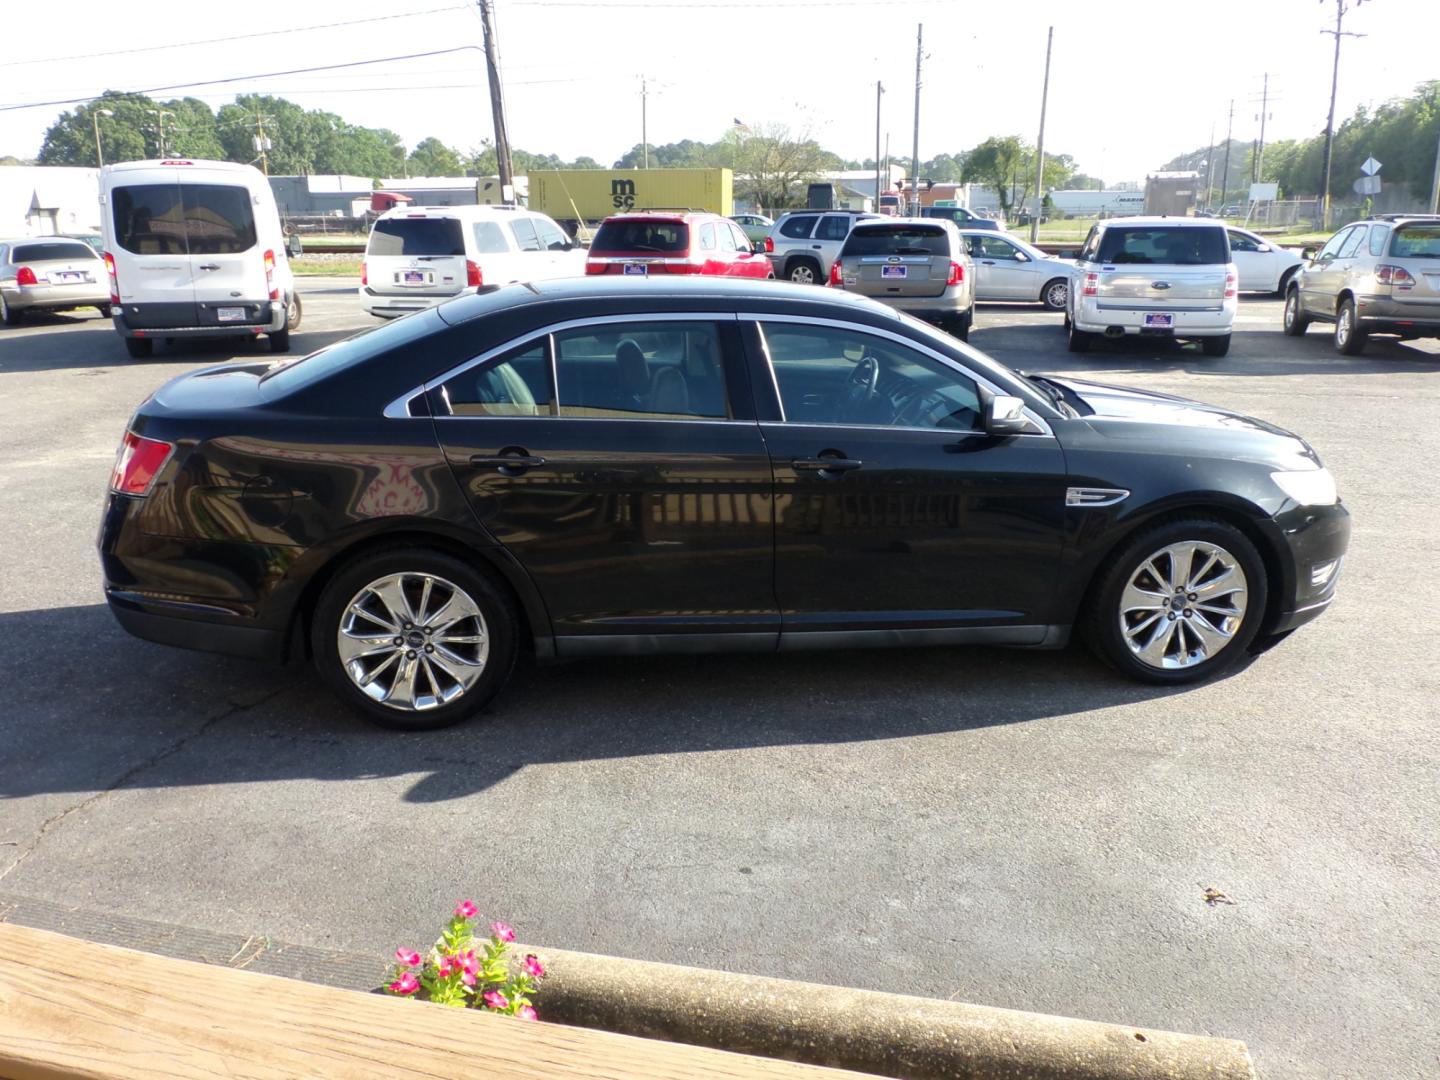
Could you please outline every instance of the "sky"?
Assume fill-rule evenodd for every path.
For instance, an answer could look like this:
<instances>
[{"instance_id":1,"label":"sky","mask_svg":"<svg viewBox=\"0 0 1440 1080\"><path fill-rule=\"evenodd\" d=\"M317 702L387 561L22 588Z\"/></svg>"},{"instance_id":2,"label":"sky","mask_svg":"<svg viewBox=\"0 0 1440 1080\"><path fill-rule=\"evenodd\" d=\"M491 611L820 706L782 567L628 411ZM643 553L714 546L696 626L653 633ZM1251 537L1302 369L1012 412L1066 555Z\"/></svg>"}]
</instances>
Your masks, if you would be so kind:
<instances>
[{"instance_id":1,"label":"sky","mask_svg":"<svg viewBox=\"0 0 1440 1080\"><path fill-rule=\"evenodd\" d=\"M1263 77L1269 73L1267 141L1323 132L1330 92L1335 0L1217 0L1201 5L1132 0L1033 0L1015 5L949 0L495 0L511 145L568 159L587 154L606 166L641 141L641 81L646 82L649 142L716 141L739 119L752 127L780 123L849 159L874 156L877 79L885 86L880 123L894 159L908 158L912 145L917 24L924 24L919 157L966 150L992 135L1019 134L1032 143L1038 134L1047 27L1055 28L1045 148L1072 156L1083 171L1108 181L1139 180L1178 153L1223 139L1232 98L1235 138L1250 141L1257 133ZM48 126L70 105L12 106L225 78L241 81L164 91L158 97L196 96L218 109L238 92L272 93L366 126L391 128L411 147L429 135L465 151L492 134L478 10L472 0L252 0L242 5L172 0L51 0L22 32L12 24L0 43L0 155L35 156ZM1359 106L1407 94L1422 80L1440 78L1434 45L1435 0L1347 0L1346 29L1366 36L1344 38L1336 122ZM260 79L266 73L455 48L446 55Z\"/></svg>"}]
</instances>

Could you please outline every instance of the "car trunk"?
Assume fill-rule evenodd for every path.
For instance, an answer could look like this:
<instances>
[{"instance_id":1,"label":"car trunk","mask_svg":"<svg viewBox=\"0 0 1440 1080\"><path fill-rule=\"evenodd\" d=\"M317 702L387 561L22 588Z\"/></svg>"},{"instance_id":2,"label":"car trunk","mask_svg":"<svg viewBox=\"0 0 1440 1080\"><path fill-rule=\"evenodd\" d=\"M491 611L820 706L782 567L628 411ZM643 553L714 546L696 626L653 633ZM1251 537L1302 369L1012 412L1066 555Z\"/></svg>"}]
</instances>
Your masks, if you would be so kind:
<instances>
[{"instance_id":1,"label":"car trunk","mask_svg":"<svg viewBox=\"0 0 1440 1080\"><path fill-rule=\"evenodd\" d=\"M614 218L603 223L592 242L586 261L586 274L593 275L647 276L669 274L699 274L703 269L703 262L690 256L689 226L684 221L662 218Z\"/></svg>"},{"instance_id":2,"label":"car trunk","mask_svg":"<svg viewBox=\"0 0 1440 1080\"><path fill-rule=\"evenodd\" d=\"M468 278L461 221L419 213L383 219L376 222L368 242L365 259L366 283L372 293L387 296L446 296L458 294L466 287Z\"/></svg>"},{"instance_id":3,"label":"car trunk","mask_svg":"<svg viewBox=\"0 0 1440 1080\"><path fill-rule=\"evenodd\" d=\"M88 246L81 243L44 242L19 245L12 251L11 262L17 267L28 266L35 275L38 284L48 286L80 286L94 283L103 277L103 265Z\"/></svg>"},{"instance_id":4,"label":"car trunk","mask_svg":"<svg viewBox=\"0 0 1440 1080\"><path fill-rule=\"evenodd\" d=\"M1103 300L1124 301L1127 306L1162 307L1172 306L1176 301L1207 302L1203 306L1217 306L1224 300L1227 284L1227 266L1186 267L1153 265L1140 268L1104 270L1097 273L1093 294Z\"/></svg>"},{"instance_id":5,"label":"car trunk","mask_svg":"<svg viewBox=\"0 0 1440 1080\"><path fill-rule=\"evenodd\" d=\"M949 277L951 260L947 257L931 255L892 255L888 256L865 256L858 259L844 259L842 272L847 288L871 296L929 297L939 296L944 292ZM851 265L857 266L857 283L853 285L848 281Z\"/></svg>"}]
</instances>

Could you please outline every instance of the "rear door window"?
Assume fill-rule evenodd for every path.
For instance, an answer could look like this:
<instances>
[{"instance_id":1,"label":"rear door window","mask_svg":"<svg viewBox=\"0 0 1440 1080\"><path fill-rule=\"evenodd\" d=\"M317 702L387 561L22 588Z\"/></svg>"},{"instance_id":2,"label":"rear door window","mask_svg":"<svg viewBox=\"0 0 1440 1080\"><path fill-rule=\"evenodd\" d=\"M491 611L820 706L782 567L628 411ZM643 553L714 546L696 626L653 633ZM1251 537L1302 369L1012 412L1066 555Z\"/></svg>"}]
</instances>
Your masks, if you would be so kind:
<instances>
[{"instance_id":1,"label":"rear door window","mask_svg":"<svg viewBox=\"0 0 1440 1080\"><path fill-rule=\"evenodd\" d=\"M1229 262L1229 246L1224 228L1167 227L1163 226L1114 226L1106 229L1100 243L1098 257L1100 262L1110 264L1223 265Z\"/></svg>"},{"instance_id":2,"label":"rear door window","mask_svg":"<svg viewBox=\"0 0 1440 1080\"><path fill-rule=\"evenodd\" d=\"M499 223L492 221L481 221L473 224L472 228L475 244L475 249L478 254L491 254L508 253L510 249L503 231Z\"/></svg>"},{"instance_id":3,"label":"rear door window","mask_svg":"<svg viewBox=\"0 0 1440 1080\"><path fill-rule=\"evenodd\" d=\"M914 255L950 255L950 241L942 226L859 226L851 233L842 252L845 256Z\"/></svg>"},{"instance_id":4,"label":"rear door window","mask_svg":"<svg viewBox=\"0 0 1440 1080\"><path fill-rule=\"evenodd\" d=\"M14 248L11 261L16 264L54 260L92 260L97 258L92 248L81 242L45 242L19 245Z\"/></svg>"},{"instance_id":5,"label":"rear door window","mask_svg":"<svg viewBox=\"0 0 1440 1080\"><path fill-rule=\"evenodd\" d=\"M518 218L510 223L511 230L521 251L526 252L538 252L544 249L532 221L527 218Z\"/></svg>"},{"instance_id":6,"label":"rear door window","mask_svg":"<svg viewBox=\"0 0 1440 1080\"><path fill-rule=\"evenodd\" d=\"M374 223L367 249L367 255L381 257L392 256L463 256L465 252L462 229L459 220L452 218L383 218Z\"/></svg>"},{"instance_id":7,"label":"rear door window","mask_svg":"<svg viewBox=\"0 0 1440 1080\"><path fill-rule=\"evenodd\" d=\"M181 255L188 254L185 213L179 183L119 186L112 190L112 211L116 242L123 250L136 254Z\"/></svg>"},{"instance_id":8,"label":"rear door window","mask_svg":"<svg viewBox=\"0 0 1440 1080\"><path fill-rule=\"evenodd\" d=\"M548 338L543 338L454 376L441 387L440 393L453 416L549 416L551 398Z\"/></svg>"},{"instance_id":9,"label":"rear door window","mask_svg":"<svg viewBox=\"0 0 1440 1080\"><path fill-rule=\"evenodd\" d=\"M709 322L641 322L560 331L553 335L559 416L596 419L725 419L729 416L718 327Z\"/></svg>"},{"instance_id":10,"label":"rear door window","mask_svg":"<svg viewBox=\"0 0 1440 1080\"><path fill-rule=\"evenodd\" d=\"M257 237L251 192L244 186L182 183L180 187L190 254L215 255L240 254L256 246Z\"/></svg>"},{"instance_id":11,"label":"rear door window","mask_svg":"<svg viewBox=\"0 0 1440 1080\"><path fill-rule=\"evenodd\" d=\"M779 228L779 233L787 238L800 239L805 239L809 237L818 218L812 215L797 215L786 220Z\"/></svg>"},{"instance_id":12,"label":"rear door window","mask_svg":"<svg viewBox=\"0 0 1440 1080\"><path fill-rule=\"evenodd\" d=\"M1367 232L1367 226L1357 225L1352 230L1338 253L1337 258L1351 258L1358 252Z\"/></svg>"}]
</instances>

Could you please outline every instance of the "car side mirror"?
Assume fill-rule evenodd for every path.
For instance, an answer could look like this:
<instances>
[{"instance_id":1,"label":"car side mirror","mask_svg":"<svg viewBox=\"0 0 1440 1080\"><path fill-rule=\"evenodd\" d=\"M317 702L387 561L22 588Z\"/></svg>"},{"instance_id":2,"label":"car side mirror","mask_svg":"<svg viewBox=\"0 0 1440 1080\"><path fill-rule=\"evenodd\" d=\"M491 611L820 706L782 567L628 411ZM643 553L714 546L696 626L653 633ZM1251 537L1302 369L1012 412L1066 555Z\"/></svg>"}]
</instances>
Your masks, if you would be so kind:
<instances>
[{"instance_id":1,"label":"car side mirror","mask_svg":"<svg viewBox=\"0 0 1440 1080\"><path fill-rule=\"evenodd\" d=\"M1015 254L1015 261L1019 263L1025 263L1030 261L1029 257L1025 253L1017 251Z\"/></svg>"},{"instance_id":2,"label":"car side mirror","mask_svg":"<svg viewBox=\"0 0 1440 1080\"><path fill-rule=\"evenodd\" d=\"M986 402L984 414L984 429L987 434L998 436L1020 435L1033 430L1033 425L1024 412L1025 404L1021 398L1007 395L995 395Z\"/></svg>"},{"instance_id":3,"label":"car side mirror","mask_svg":"<svg viewBox=\"0 0 1440 1080\"><path fill-rule=\"evenodd\" d=\"M1312 262L1316 256L1316 249L1312 246L1304 246L1301 250L1301 258Z\"/></svg>"},{"instance_id":4,"label":"car side mirror","mask_svg":"<svg viewBox=\"0 0 1440 1080\"><path fill-rule=\"evenodd\" d=\"M1260 253L1268 253L1272 250L1270 245L1264 244L1256 246L1256 251Z\"/></svg>"}]
</instances>

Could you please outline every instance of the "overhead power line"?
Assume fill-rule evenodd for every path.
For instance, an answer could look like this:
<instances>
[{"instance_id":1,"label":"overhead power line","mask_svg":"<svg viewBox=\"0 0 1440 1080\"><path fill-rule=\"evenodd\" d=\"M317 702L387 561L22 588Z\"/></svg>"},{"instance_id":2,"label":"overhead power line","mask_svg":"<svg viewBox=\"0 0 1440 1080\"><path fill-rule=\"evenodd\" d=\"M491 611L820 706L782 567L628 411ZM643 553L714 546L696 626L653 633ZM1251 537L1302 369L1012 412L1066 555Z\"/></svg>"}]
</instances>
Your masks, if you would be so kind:
<instances>
[{"instance_id":1,"label":"overhead power line","mask_svg":"<svg viewBox=\"0 0 1440 1080\"><path fill-rule=\"evenodd\" d=\"M126 49L35 59L7 61L7 66L12 67L117 56L217 44L228 44L235 41L359 25L391 20L416 17L445 12L465 10L468 5L452 5L416 11L408 11L373 17L234 35L224 37L138 47Z\"/></svg>"}]
</instances>

